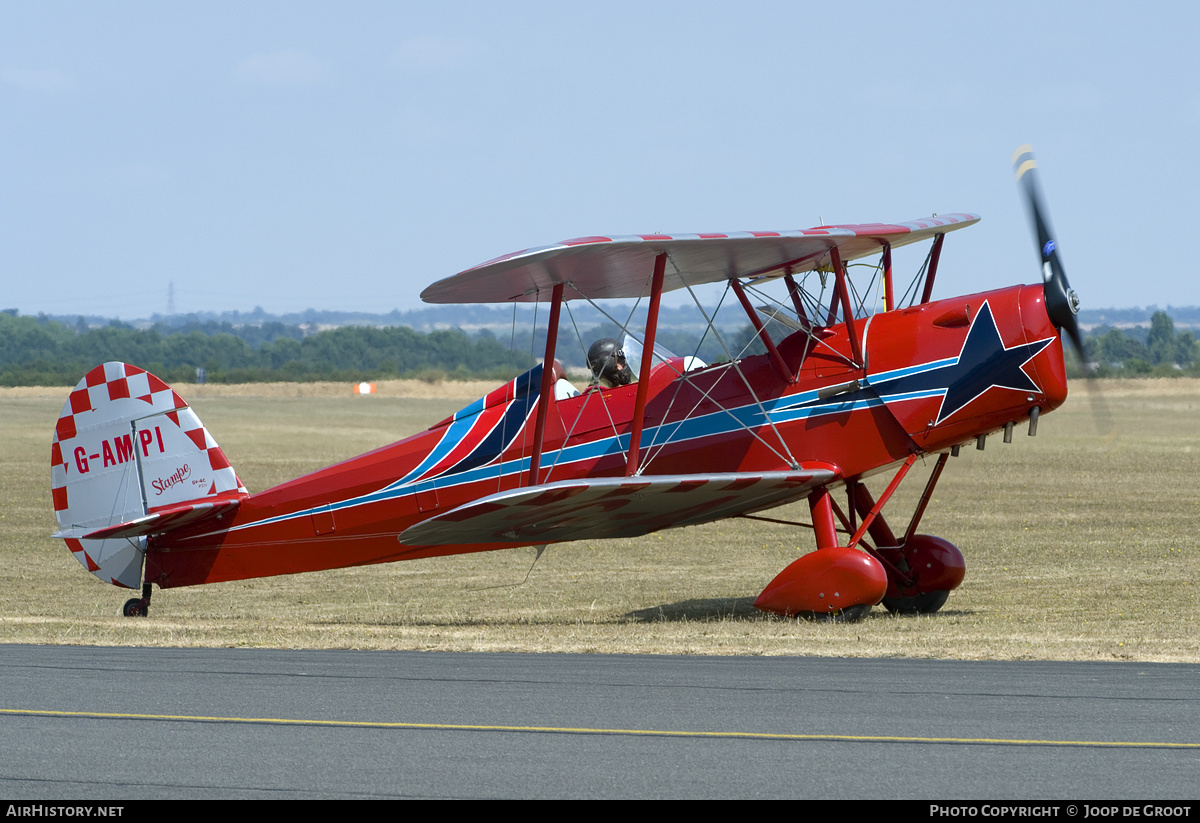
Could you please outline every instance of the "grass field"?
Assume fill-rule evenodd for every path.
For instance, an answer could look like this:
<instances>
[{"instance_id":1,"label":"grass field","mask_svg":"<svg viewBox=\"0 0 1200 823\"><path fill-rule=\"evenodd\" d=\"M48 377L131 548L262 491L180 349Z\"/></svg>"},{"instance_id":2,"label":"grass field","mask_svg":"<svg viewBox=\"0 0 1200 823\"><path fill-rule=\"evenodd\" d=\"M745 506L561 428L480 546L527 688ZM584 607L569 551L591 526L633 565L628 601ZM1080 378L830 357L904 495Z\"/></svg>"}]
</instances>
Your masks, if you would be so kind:
<instances>
[{"instance_id":1,"label":"grass field","mask_svg":"<svg viewBox=\"0 0 1200 823\"><path fill-rule=\"evenodd\" d=\"M1008 447L994 436L982 453L969 448L950 462L921 528L959 545L967 560L967 579L937 616L894 618L878 607L858 625L817 624L760 615L750 603L771 577L812 546L809 530L738 520L671 531L635 540L587 541L551 547L532 568L532 548L155 592L149 620L118 617L128 592L105 585L83 570L52 532L56 528L49 493L49 439L67 390L0 388L0 642L170 646L220 646L701 654L772 654L961 658L1200 661L1200 544L1200 497L1195 476L1200 450L1200 380L1101 381L1103 397L1118 428L1116 438L1099 438L1087 392L1079 384L1065 407L1042 420L1036 439L1019 430ZM376 396L352 397L347 386L181 387L252 491L259 490L412 433L442 418L493 386L398 382L381 384ZM902 529L926 474L915 470L887 511Z\"/></svg>"}]
</instances>

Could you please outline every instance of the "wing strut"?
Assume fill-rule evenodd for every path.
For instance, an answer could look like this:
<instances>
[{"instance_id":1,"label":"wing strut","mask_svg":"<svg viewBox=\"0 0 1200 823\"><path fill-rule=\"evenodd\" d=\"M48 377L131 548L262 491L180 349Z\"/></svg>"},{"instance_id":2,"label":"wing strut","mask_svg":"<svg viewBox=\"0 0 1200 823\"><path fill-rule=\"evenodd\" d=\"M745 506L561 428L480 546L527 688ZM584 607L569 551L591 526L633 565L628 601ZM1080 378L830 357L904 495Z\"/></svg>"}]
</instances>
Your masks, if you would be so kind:
<instances>
[{"instance_id":1,"label":"wing strut","mask_svg":"<svg viewBox=\"0 0 1200 823\"><path fill-rule=\"evenodd\" d=\"M830 251L831 258L836 278L836 296L840 298L844 320L855 363L861 367L864 361L861 346L854 328L854 314L851 306L845 266L837 247L833 247Z\"/></svg>"},{"instance_id":2,"label":"wing strut","mask_svg":"<svg viewBox=\"0 0 1200 823\"><path fill-rule=\"evenodd\" d=\"M936 237L932 248L930 261L921 303L928 303L931 299L933 287L945 235L944 233L940 233Z\"/></svg>"},{"instance_id":3,"label":"wing strut","mask_svg":"<svg viewBox=\"0 0 1200 823\"><path fill-rule=\"evenodd\" d=\"M552 293L552 302L537 410L532 453L530 463L529 486L539 485L540 460L543 444L546 418L549 405L554 400L554 370L556 341L561 307L563 300L563 283L559 282L554 285Z\"/></svg>"},{"instance_id":4,"label":"wing strut","mask_svg":"<svg viewBox=\"0 0 1200 823\"><path fill-rule=\"evenodd\" d=\"M893 311L895 307L895 303L891 246L889 242L883 242L883 260L885 295L885 307L888 312Z\"/></svg>"},{"instance_id":5,"label":"wing strut","mask_svg":"<svg viewBox=\"0 0 1200 823\"><path fill-rule=\"evenodd\" d=\"M784 278L793 305L802 327L806 332L811 332L812 323L808 318L799 289L791 273L787 273Z\"/></svg>"},{"instance_id":6,"label":"wing strut","mask_svg":"<svg viewBox=\"0 0 1200 823\"><path fill-rule=\"evenodd\" d=\"M787 383L792 384L796 379L786 364L774 343L766 332L765 328L757 313L746 296L742 285L738 279L730 279L730 284L752 323L760 340L764 345L769 353L775 366Z\"/></svg>"},{"instance_id":7,"label":"wing strut","mask_svg":"<svg viewBox=\"0 0 1200 823\"><path fill-rule=\"evenodd\" d=\"M633 476L639 469L640 441L644 423L644 414L650 381L649 377L653 362L653 353L659 309L668 254L661 251L655 259L648 314L642 353L630 442L627 460L626 476Z\"/></svg>"}]
</instances>

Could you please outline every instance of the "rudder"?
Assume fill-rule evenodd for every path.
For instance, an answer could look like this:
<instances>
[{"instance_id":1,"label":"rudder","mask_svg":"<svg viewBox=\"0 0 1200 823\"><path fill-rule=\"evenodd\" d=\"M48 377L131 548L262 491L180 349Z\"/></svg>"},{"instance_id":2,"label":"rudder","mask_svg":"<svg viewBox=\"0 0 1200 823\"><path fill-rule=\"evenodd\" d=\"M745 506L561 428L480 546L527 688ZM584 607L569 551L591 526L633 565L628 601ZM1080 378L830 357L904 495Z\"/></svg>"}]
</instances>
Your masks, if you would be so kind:
<instances>
[{"instance_id":1,"label":"rudder","mask_svg":"<svg viewBox=\"0 0 1200 823\"><path fill-rule=\"evenodd\" d=\"M140 582L146 544L145 530L141 535L86 539L91 533L192 504L206 504L243 498L249 495L218 445L183 399L163 381L143 369L119 362L109 362L92 369L71 392L55 428L52 449L52 494L60 536L83 566L105 582L136 589Z\"/></svg>"}]
</instances>

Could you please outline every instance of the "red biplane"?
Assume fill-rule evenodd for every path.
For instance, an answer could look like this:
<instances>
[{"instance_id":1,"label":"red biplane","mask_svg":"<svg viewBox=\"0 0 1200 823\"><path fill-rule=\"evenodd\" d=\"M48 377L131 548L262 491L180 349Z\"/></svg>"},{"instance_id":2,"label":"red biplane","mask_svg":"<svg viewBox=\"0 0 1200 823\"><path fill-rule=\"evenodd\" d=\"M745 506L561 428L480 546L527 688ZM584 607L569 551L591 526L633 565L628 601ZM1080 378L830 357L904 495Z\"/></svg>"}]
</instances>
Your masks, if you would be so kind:
<instances>
[{"instance_id":1,"label":"red biplane","mask_svg":"<svg viewBox=\"0 0 1200 823\"><path fill-rule=\"evenodd\" d=\"M1038 203L1030 153L1023 148L1015 160L1030 201L1046 282L934 301L932 295L945 236L979 221L974 214L952 214L895 224L834 225L799 231L586 237L504 256L431 285L421 296L428 302L550 302L544 362L428 430L381 449L252 495L191 408L168 385L142 369L114 361L94 368L72 392L57 423L52 450L53 499L62 538L83 565L107 583L143 590L124 607L127 615L146 615L152 583L166 588L582 539L629 537L731 517L747 517L784 504L807 501L816 545L768 584L754 604L773 613L859 618L881 601L894 612L936 612L965 575L962 554L948 542L916 531L948 455L1026 420L1034 435L1038 417L1063 403L1067 390L1060 329L1078 345L1076 306ZM636 381L577 391L564 382L555 357L561 310L569 300L649 298L645 326L625 338ZM668 354L654 344L662 294L718 282L741 303L766 353L747 357L727 346L727 361L711 364ZM882 510L914 463L929 456L935 463L924 492L904 531L894 530ZM930 252L905 297L897 296L892 250L930 240ZM848 275L847 261L877 256L865 289ZM886 471L891 479L876 499L862 481ZM759 315L784 323L789 333L776 342ZM780 295L773 306L754 307L770 286ZM875 288L880 306L862 296Z\"/></svg>"}]
</instances>

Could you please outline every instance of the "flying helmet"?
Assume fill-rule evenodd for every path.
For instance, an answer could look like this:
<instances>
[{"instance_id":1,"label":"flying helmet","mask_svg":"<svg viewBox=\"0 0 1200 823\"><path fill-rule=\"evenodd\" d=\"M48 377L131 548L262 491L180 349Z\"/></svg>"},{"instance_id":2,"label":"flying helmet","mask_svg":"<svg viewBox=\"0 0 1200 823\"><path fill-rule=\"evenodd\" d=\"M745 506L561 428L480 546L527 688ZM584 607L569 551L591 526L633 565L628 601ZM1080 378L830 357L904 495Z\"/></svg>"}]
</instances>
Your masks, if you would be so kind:
<instances>
[{"instance_id":1,"label":"flying helmet","mask_svg":"<svg viewBox=\"0 0 1200 823\"><path fill-rule=\"evenodd\" d=\"M595 381L611 387L625 385L631 383L631 373L626 361L624 352L617 340L610 338L602 338L593 343L588 351L588 365L592 372Z\"/></svg>"}]
</instances>

